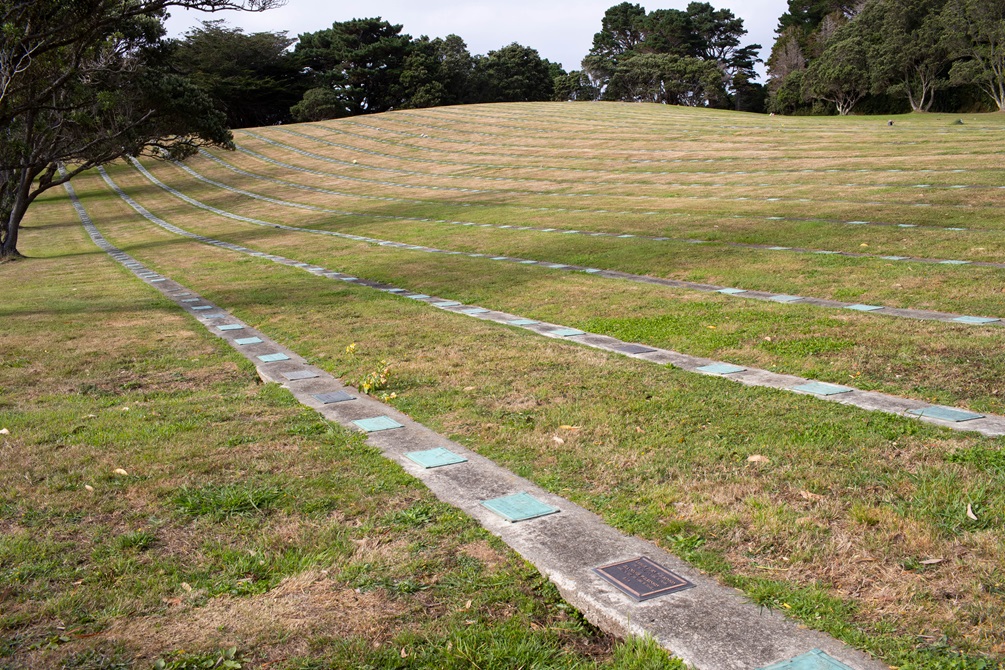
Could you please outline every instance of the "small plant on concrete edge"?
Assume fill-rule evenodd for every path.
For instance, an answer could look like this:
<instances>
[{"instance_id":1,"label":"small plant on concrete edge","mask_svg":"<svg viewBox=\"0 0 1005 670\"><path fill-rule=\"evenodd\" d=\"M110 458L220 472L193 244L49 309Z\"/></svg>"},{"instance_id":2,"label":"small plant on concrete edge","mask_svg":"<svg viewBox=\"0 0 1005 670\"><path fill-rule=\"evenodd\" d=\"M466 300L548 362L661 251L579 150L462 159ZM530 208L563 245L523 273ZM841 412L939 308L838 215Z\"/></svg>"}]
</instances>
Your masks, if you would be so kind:
<instances>
[{"instance_id":1,"label":"small plant on concrete edge","mask_svg":"<svg viewBox=\"0 0 1005 670\"><path fill-rule=\"evenodd\" d=\"M377 364L377 367L364 375L356 382L355 386L364 394L371 395L375 392L386 388L390 377L390 368L386 360L381 359ZM346 346L345 351L350 357L355 355L357 348L357 343L352 343ZM396 393L382 393L378 396L381 401L386 401L397 397Z\"/></svg>"}]
</instances>

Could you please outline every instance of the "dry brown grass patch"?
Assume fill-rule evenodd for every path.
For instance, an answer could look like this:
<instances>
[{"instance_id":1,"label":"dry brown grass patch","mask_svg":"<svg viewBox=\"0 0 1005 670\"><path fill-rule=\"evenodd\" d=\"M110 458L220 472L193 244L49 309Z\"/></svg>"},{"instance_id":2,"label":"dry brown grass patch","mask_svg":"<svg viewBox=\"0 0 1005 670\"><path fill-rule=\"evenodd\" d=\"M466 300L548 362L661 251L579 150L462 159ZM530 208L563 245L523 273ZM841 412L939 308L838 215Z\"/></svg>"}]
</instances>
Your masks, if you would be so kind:
<instances>
[{"instance_id":1,"label":"dry brown grass patch","mask_svg":"<svg viewBox=\"0 0 1005 670\"><path fill-rule=\"evenodd\" d=\"M322 571L309 571L286 579L273 589L259 596L239 598L224 595L212 599L202 606L195 605L191 598L166 602L166 609L159 614L137 618L120 618L100 635L101 639L123 644L135 654L137 660L153 659L167 652L180 649L197 652L233 646L265 652L267 662L309 653L311 638L322 636L343 639L362 637L380 644L401 632L398 619L408 611L408 604L388 598L381 589L362 593L345 586ZM61 656L92 647L95 641L69 643L60 649ZM28 667L48 667L51 657L41 655L28 659Z\"/></svg>"},{"instance_id":2,"label":"dry brown grass patch","mask_svg":"<svg viewBox=\"0 0 1005 670\"><path fill-rule=\"evenodd\" d=\"M494 571L505 565L509 559L500 551L491 546L487 540L480 540L475 542L464 545L460 548L460 552L466 555L481 561L487 570Z\"/></svg>"}]
</instances>

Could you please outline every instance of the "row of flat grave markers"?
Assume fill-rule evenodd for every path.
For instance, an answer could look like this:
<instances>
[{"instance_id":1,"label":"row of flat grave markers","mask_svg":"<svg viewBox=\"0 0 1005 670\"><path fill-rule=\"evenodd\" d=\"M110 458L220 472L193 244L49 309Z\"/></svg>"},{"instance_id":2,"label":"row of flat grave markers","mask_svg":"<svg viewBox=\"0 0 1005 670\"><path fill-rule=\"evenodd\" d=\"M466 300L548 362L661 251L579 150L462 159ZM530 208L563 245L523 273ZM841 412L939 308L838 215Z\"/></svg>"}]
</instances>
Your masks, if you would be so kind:
<instances>
[{"instance_id":1,"label":"row of flat grave markers","mask_svg":"<svg viewBox=\"0 0 1005 670\"><path fill-rule=\"evenodd\" d=\"M451 251L444 252L438 249L351 235L328 231L321 233L351 239L377 243L381 245L427 252L440 252L459 255L463 252ZM594 268L579 268L563 264L531 260L518 260L503 256L495 256L490 259L496 261L515 261L521 264L536 265L547 268L581 270L591 275L603 272ZM957 316L949 321L973 325L984 325L1000 322L1000 318L972 316ZM789 304L804 301L805 297L781 294L767 297L768 300L778 303ZM871 312L883 310L882 306L856 304L843 306L847 309L863 312ZM722 288L715 291L727 295L739 295L749 293L746 289ZM304 263L294 263L292 267L301 267L320 274L325 269ZM235 218L258 225L272 225L265 222L234 215ZM944 264L968 264L970 261L932 261ZM903 260L907 257L884 256L880 258L892 260ZM513 228L513 226L494 226L490 224L479 224L483 227ZM536 229L540 232L557 232L557 228ZM566 230L562 234L580 234L582 231ZM186 166L181 167L201 179L196 172ZM607 233L581 233L591 235L614 236ZM485 254L467 253L471 257L486 257ZM629 234L615 236L621 238L632 238L637 236ZM695 287L696 285L684 282L679 285ZM620 273L623 277L634 281L631 276ZM788 249L788 247L772 247L769 249ZM252 255L267 257L265 254L257 253ZM171 192L175 190L159 184ZM668 238L648 238L655 240L662 240ZM517 229L530 229L530 227L517 227ZM290 230L299 230L291 227L283 227ZM813 253L838 253L837 252L818 252ZM137 165L138 169L143 171L142 166ZM429 296L422 296L415 299L422 299ZM354 277L345 281L354 281ZM148 173L148 178L154 179ZM311 230L314 234L320 232ZM233 191L230 187L222 186ZM417 219L423 221L429 219Z\"/></svg>"},{"instance_id":2,"label":"row of flat grave markers","mask_svg":"<svg viewBox=\"0 0 1005 670\"><path fill-rule=\"evenodd\" d=\"M484 193L490 191L444 186L416 185L340 175L335 175L342 179L406 188L422 188L430 190L457 191L471 193ZM346 161L335 159L301 149L245 130L245 134L265 142L308 157L334 164L353 165ZM753 201L776 202L786 201L799 202L815 202L809 198L793 198L771 197L767 198L698 196L680 196L688 199L726 201ZM557 197L569 197L590 198L599 195L594 193L571 193L549 192L545 194ZM412 175L427 176L427 174L415 171L365 166L371 169ZM525 178L478 177L473 179L492 181L539 181ZM886 203L878 202L860 202L834 200L826 202L862 205L882 205ZM511 191L511 193L526 195L541 195L538 192ZM461 178L455 175L441 175L436 176L451 178ZM634 196L638 198L651 199L657 196ZM913 206L931 206L926 203L917 203ZM913 227L913 224L903 224L903 227ZM860 221L854 221L848 223L867 223ZM702 187L707 185L697 184L696 186Z\"/></svg>"},{"instance_id":3,"label":"row of flat grave markers","mask_svg":"<svg viewBox=\"0 0 1005 670\"><path fill-rule=\"evenodd\" d=\"M636 558L593 568L593 572L636 602L643 602L692 588L695 584L644 555ZM525 521L559 513L560 509L543 502L526 492L519 492L507 496L481 501L482 506L511 523ZM823 651L815 649L806 654L762 669L767 670L852 670ZM443 447L406 453L405 457L420 466L429 469L463 464L469 460ZM356 426L367 433L404 428L401 424L386 415L352 421ZM325 394L314 394L314 398L326 404L353 400L354 397L342 391Z\"/></svg>"},{"instance_id":4,"label":"row of flat grave markers","mask_svg":"<svg viewBox=\"0 0 1005 670\"><path fill-rule=\"evenodd\" d=\"M460 163L449 161L411 157L405 157L366 149L352 145L343 144L332 142L316 136L295 131L288 128L281 128L280 131L311 140L317 143L383 158L389 158L415 162L443 165L458 165L466 167L482 167L502 169L521 166L514 165L481 163ZM709 175L725 175L729 174L748 175L764 175L777 174L772 171L699 171L690 174ZM605 174L610 174L609 170L547 166L533 166L536 170L564 171L573 170L583 172L593 172ZM805 173L826 172L839 172L839 170L821 170L806 169L793 171ZM657 172L646 171L638 174L674 175L679 173L667 171ZM874 172L885 172L881 170L871 170L859 169L850 171L863 173ZM970 185L952 185L953 189L968 188L976 188ZM914 188L931 188L932 184L917 184ZM896 186L889 184L870 184L876 187ZM648 163L653 161L641 160L632 162ZM936 172L933 170L921 170L917 172ZM954 170L951 172L966 172L963 170ZM987 188L1005 188L992 186Z\"/></svg>"},{"instance_id":5,"label":"row of flat grave markers","mask_svg":"<svg viewBox=\"0 0 1005 670\"><path fill-rule=\"evenodd\" d=\"M643 601L692 587L690 582L646 557L635 559L598 567L593 570L606 580L637 601ZM560 509L543 502L526 492L517 493L479 502L482 506L509 522L516 523L559 513ZM465 463L467 459L443 447L428 450L405 453L405 458L427 469L443 467ZM368 433L403 428L401 424L385 415L352 421L356 426Z\"/></svg>"},{"instance_id":6,"label":"row of flat grave markers","mask_svg":"<svg viewBox=\"0 0 1005 670\"><path fill-rule=\"evenodd\" d=\"M357 194L348 194L267 177L260 175L251 175L256 178L277 183L294 184L296 188L339 195L381 200L407 202L407 199L384 196L369 196ZM298 171L323 176L337 176L332 174L282 162L238 146L238 150L270 163ZM925 226L913 224L896 224L874 223L857 220L855 221L833 221L839 223L866 225L895 225L899 227L921 227L952 231L963 231L968 229L959 227ZM484 227L513 228L520 230L537 230L541 232L555 231L556 229L540 229L528 226L519 227L510 225L472 224L468 222L437 220L436 223L447 223L463 225L480 225ZM629 214L656 215L660 212L610 212L606 210L571 210L564 208L533 208L542 211L550 210L568 212ZM205 151L201 151L202 155L234 171L250 174ZM795 217L769 216L767 220L817 221L823 219L811 219ZM597 236L619 236L614 233L585 233L581 231L562 231L566 233L576 233ZM935 261L944 264L969 265L970 261ZM920 260L897 256L883 256L887 260ZM672 239L665 237L653 237L648 239L663 241ZM815 251L819 254L839 254L834 251ZM411 219L415 217L376 217L380 218L392 218ZM1000 264L979 263L982 265L996 266ZM194 173L187 165L180 167ZM692 243L706 243L701 240L693 240ZM472 206L472 203L462 203L461 206ZM735 218L742 218L738 214ZM621 237L635 237L630 235Z\"/></svg>"},{"instance_id":7,"label":"row of flat grave markers","mask_svg":"<svg viewBox=\"0 0 1005 670\"><path fill-rule=\"evenodd\" d=\"M922 408L908 410L907 414L919 417L933 418L956 423L984 418L984 415L953 408L941 406L931 406ZM811 382L792 387L788 390L812 395L825 396L834 396L854 392L854 388L822 382ZM747 368L726 363L716 363L696 368L696 371L710 375L723 376L745 372Z\"/></svg>"},{"instance_id":8,"label":"row of flat grave markers","mask_svg":"<svg viewBox=\"0 0 1005 670\"><path fill-rule=\"evenodd\" d=\"M985 325L1000 322L1001 319L993 317L984 317L964 315L953 318L952 322L974 325ZM887 309L883 306L863 304L844 305L844 309L862 312L872 312ZM801 301L806 298L799 296L779 294L767 298L771 301L784 304L789 304ZM716 289L717 293L734 296L748 293L746 289L730 288ZM906 257L882 257L887 259L902 260ZM957 261L938 261L943 264L955 264ZM959 263L966 263L964 260Z\"/></svg>"},{"instance_id":9,"label":"row of flat grave markers","mask_svg":"<svg viewBox=\"0 0 1005 670\"><path fill-rule=\"evenodd\" d=\"M954 408L936 405L908 410L907 414L919 417L931 418L957 423L983 418L984 415ZM812 382L793 387L792 391L821 396L832 396L853 392L854 388L820 382ZM723 363L716 363L696 368L696 371L712 375L725 376L746 371L744 367ZM572 337L587 334L583 331L572 328L557 328L540 334L555 337ZM631 354L649 353L656 350L649 347L630 343L617 348L620 353ZM411 293L399 288L382 289L388 293L403 294L408 298L420 301L430 298L429 294ZM290 360L285 353L270 353L256 356L261 362L266 363ZM471 306L463 309L458 313L474 316L491 311L484 308ZM956 321L967 319L969 323L986 323L998 320L976 317L957 317ZM240 346L263 343L260 339L254 337L234 340ZM304 263L296 263L293 267L302 267L312 272L323 273L323 268ZM525 319L517 319L505 323L515 326L533 325L536 321ZM441 308L459 305L458 301L444 301L429 303ZM213 305L189 305L193 311L203 311L213 309ZM224 318L224 313L199 315L206 319ZM854 305L850 309L871 310L874 306ZM185 303L200 302L199 298L190 298L180 301ZM346 281L357 281L356 277L339 277ZM736 291L736 289L721 289L720 292ZM497 257L492 260L504 260L506 257ZM800 299L794 296L775 296L782 297ZM337 273L324 273L329 277Z\"/></svg>"}]
</instances>

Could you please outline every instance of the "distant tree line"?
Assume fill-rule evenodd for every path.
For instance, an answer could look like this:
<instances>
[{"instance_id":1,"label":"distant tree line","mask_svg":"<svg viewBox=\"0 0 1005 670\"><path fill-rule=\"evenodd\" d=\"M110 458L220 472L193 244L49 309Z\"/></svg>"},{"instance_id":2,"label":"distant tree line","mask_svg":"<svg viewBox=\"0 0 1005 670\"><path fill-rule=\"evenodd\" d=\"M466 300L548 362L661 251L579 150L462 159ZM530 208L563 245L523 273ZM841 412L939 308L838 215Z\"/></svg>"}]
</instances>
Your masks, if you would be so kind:
<instances>
[{"instance_id":1,"label":"distant tree line","mask_svg":"<svg viewBox=\"0 0 1005 670\"><path fill-rule=\"evenodd\" d=\"M268 125L288 121L312 121L399 109L488 102L542 101L556 99L556 81L568 77L560 65L544 59L532 48L513 43L484 55L472 55L461 37L454 35L433 39L423 36L416 39L402 32L402 27L374 17L335 23L329 28L290 39L284 31L246 34L219 21L207 21L174 43L174 58L178 69L210 94L233 127Z\"/></svg>"},{"instance_id":2,"label":"distant tree line","mask_svg":"<svg viewBox=\"0 0 1005 670\"><path fill-rule=\"evenodd\" d=\"M776 40L768 62L771 111L782 113L849 113L853 110L869 113L1005 110L1005 1L990 0L789 0L787 12L780 18Z\"/></svg>"},{"instance_id":3,"label":"distant tree line","mask_svg":"<svg viewBox=\"0 0 1005 670\"><path fill-rule=\"evenodd\" d=\"M765 89L754 81L759 44L741 46L743 22L728 10L718 10L708 3L693 2L684 10L652 10L626 2L608 9L581 70L566 72L561 65L542 58L535 49L514 43L483 55L472 55L461 36L412 38L398 26L378 17L336 22L329 28L291 38L284 31L247 34L220 21L207 21L172 43L172 58L178 72L197 84L212 97L232 128L265 125L289 121L312 121L399 109L475 103L559 100L608 100L639 101L764 111Z\"/></svg>"}]
</instances>

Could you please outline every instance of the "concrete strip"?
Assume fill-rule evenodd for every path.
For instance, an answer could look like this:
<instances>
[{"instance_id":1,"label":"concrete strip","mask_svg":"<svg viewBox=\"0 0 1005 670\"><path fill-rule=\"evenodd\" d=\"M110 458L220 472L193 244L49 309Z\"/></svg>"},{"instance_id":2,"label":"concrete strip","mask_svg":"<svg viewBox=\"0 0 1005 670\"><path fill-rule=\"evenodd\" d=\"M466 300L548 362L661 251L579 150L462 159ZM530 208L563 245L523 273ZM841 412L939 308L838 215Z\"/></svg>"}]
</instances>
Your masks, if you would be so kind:
<instances>
[{"instance_id":1,"label":"concrete strip","mask_svg":"<svg viewBox=\"0 0 1005 670\"><path fill-rule=\"evenodd\" d=\"M965 422L949 422L932 417L907 414L908 411L931 407L930 403L876 392L856 391L832 396L815 396L820 400L850 405L869 410L890 413L960 431L974 432L993 437L1005 435L1005 416L991 415ZM669 364L688 371L697 371L698 367L724 363L667 350L656 349L650 353L626 354L620 349L631 344L610 337L604 342L594 339L604 336L588 333L578 336L560 338L624 355L628 355L661 364ZM99 168L104 179L117 194L140 214L153 223L169 231L208 244L293 267L310 268L308 264L275 255L268 255L239 245L210 238L187 231L153 215L118 188L103 169ZM727 379L752 386L761 386L789 391L794 387L820 381L747 368L743 373L727 375ZM523 317L470 305L459 305L437 308L474 318L479 318L509 325ZM385 283L351 277L334 272L321 271L312 274L337 279L353 279L354 283L387 292L394 292L397 288ZM530 324L517 326L544 336L555 337L550 332L566 328L565 325L534 321ZM425 296L420 302L436 303L453 302L434 296Z\"/></svg>"},{"instance_id":2,"label":"concrete strip","mask_svg":"<svg viewBox=\"0 0 1005 670\"><path fill-rule=\"evenodd\" d=\"M774 302L808 304L824 308L847 309L858 306L857 304L826 299L788 295L655 277L612 270L598 270L580 266L510 257L493 257L492 259L521 264L533 264L550 269L586 272L602 277L703 292L717 292L735 297ZM131 158L134 167L150 181L165 191L194 206L229 218L251 224L310 234L322 235L372 243L380 246L424 252L453 254L458 252L357 235L277 224L232 213L205 204L160 181L135 159ZM1005 327L1005 321L990 319L985 321L963 320L970 315L923 310L875 306L879 308L864 313L912 319ZM275 204L346 214L343 212L290 202L260 195L215 181L201 175L189 167L178 164L181 168L200 180L225 190ZM409 217L382 217L403 220L422 220ZM110 179L105 171L101 172L106 181ZM556 232L556 229L545 229L540 232ZM463 224L493 227L489 224ZM623 235L616 237L636 237Z\"/></svg>"},{"instance_id":3,"label":"concrete strip","mask_svg":"<svg viewBox=\"0 0 1005 670\"><path fill-rule=\"evenodd\" d=\"M620 533L589 511L543 489L412 420L408 416L349 387L246 324L241 332L263 339L261 348L285 353L289 360L257 367L262 380L283 385L302 403L342 426L351 427L354 421L384 415L401 424L404 428L369 434L368 441L410 474L423 481L438 498L462 510L499 537L554 582L565 599L580 610L594 624L615 635L651 636L669 651L699 670L752 670L820 648L856 670L883 670L887 666L821 632L811 631L773 611L751 604L739 591L719 585L684 562L647 541ZM694 583L693 589L637 604L592 572L594 567L646 555ZM484 508L482 501L523 491L558 509L560 513L511 524ZM143 267L100 236L68 182L65 187L94 243L141 276ZM468 460L464 463L432 469L423 468L406 457L406 453L444 447ZM195 295L186 287L166 278L154 287L184 310L180 295ZM236 344L235 337L201 317L204 326L254 363L253 349ZM339 391L353 393L357 400L326 405L315 396ZM318 375L301 381L290 381L287 376L298 372ZM228 322L241 323L221 309Z\"/></svg>"}]
</instances>

